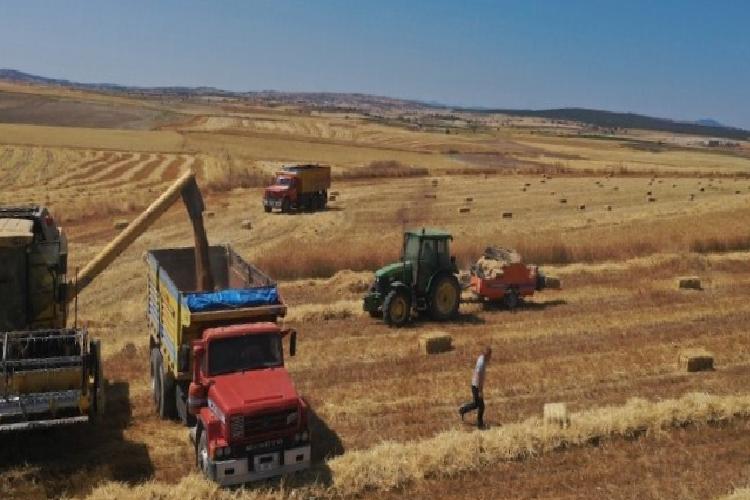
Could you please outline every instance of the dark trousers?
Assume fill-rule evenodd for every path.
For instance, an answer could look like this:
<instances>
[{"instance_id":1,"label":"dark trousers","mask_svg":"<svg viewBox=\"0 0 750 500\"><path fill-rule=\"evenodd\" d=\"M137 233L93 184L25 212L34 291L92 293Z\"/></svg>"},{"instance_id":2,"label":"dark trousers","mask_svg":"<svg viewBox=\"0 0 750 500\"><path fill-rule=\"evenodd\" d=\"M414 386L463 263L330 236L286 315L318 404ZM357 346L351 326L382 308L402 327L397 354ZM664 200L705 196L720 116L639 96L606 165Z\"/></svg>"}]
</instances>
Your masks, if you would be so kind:
<instances>
[{"instance_id":1,"label":"dark trousers","mask_svg":"<svg viewBox=\"0 0 750 500\"><path fill-rule=\"evenodd\" d=\"M460 412L464 414L471 411L478 410L477 423L480 427L484 425L483 422L484 409L485 409L484 399L480 396L479 389L475 386L472 385L471 388L473 400L470 402L465 404L460 408Z\"/></svg>"}]
</instances>

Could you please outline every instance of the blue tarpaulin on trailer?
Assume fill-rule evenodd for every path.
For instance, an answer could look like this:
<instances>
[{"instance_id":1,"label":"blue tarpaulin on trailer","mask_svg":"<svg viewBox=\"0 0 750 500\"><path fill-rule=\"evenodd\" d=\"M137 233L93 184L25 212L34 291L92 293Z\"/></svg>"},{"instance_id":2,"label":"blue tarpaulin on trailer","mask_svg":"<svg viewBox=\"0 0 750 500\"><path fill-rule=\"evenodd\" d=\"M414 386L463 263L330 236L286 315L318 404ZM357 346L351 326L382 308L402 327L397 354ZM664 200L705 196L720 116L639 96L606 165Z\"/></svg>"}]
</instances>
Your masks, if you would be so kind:
<instances>
[{"instance_id":1,"label":"blue tarpaulin on trailer","mask_svg":"<svg viewBox=\"0 0 750 500\"><path fill-rule=\"evenodd\" d=\"M266 286L249 289L229 289L213 292L193 292L185 294L185 299L190 310L196 312L261 306L279 304L278 290L276 286Z\"/></svg>"}]
</instances>

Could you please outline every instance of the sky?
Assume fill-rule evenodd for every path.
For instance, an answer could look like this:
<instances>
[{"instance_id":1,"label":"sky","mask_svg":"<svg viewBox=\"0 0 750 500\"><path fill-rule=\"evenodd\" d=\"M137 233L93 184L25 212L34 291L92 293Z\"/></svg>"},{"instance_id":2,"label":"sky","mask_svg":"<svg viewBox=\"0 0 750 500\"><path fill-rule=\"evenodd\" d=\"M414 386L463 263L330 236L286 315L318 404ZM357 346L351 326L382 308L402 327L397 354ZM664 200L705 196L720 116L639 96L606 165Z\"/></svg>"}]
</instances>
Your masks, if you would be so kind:
<instances>
[{"instance_id":1,"label":"sky","mask_svg":"<svg viewBox=\"0 0 750 500\"><path fill-rule=\"evenodd\" d=\"M725 124L750 129L750 0L691 1L585 0L533 1L356 0L284 1L113 0L19 1L0 0L0 67L74 81L149 86L175 85L210 86L237 91L258 90L358 92L468 106L532 109L580 107L639 113L682 120L713 118Z\"/></svg>"}]
</instances>

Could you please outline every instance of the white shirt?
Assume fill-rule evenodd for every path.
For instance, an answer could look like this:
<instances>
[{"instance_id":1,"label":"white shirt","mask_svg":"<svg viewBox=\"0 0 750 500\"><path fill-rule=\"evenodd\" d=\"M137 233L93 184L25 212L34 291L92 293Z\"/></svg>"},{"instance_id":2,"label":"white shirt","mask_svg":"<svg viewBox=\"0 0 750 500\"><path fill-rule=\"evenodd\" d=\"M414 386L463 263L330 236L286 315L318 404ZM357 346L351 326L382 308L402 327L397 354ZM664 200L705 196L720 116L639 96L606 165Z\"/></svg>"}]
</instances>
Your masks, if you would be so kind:
<instances>
[{"instance_id":1,"label":"white shirt","mask_svg":"<svg viewBox=\"0 0 750 500\"><path fill-rule=\"evenodd\" d=\"M482 389L484 384L485 376L485 358L483 354L478 357L476 365L473 373L472 382L472 386Z\"/></svg>"}]
</instances>

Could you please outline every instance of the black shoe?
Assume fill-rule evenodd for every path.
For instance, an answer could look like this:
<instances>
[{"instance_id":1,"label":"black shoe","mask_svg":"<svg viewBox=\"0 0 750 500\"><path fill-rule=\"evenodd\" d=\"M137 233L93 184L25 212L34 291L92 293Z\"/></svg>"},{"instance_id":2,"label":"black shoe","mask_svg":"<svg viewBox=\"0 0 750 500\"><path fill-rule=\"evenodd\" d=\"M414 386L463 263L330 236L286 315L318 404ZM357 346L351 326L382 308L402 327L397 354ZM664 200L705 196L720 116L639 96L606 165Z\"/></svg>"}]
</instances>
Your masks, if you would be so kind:
<instances>
[{"instance_id":1,"label":"black shoe","mask_svg":"<svg viewBox=\"0 0 750 500\"><path fill-rule=\"evenodd\" d=\"M465 415L462 408L459 408L458 411L459 414L462 422L464 422L464 415Z\"/></svg>"},{"instance_id":2,"label":"black shoe","mask_svg":"<svg viewBox=\"0 0 750 500\"><path fill-rule=\"evenodd\" d=\"M477 428L480 430L484 430L488 429L488 425L487 427L483 422L481 422L477 424Z\"/></svg>"}]
</instances>

